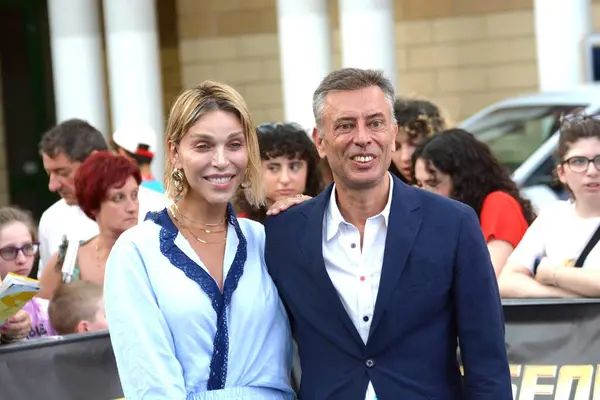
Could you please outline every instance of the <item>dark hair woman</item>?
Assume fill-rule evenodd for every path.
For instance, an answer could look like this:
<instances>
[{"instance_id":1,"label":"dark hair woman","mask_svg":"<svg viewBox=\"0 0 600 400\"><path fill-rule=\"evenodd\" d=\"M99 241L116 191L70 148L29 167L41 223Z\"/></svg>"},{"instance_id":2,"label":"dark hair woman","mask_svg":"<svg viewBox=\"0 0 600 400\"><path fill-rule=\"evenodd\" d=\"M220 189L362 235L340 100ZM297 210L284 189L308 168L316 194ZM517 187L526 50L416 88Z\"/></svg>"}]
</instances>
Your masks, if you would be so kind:
<instances>
[{"instance_id":1,"label":"dark hair woman","mask_svg":"<svg viewBox=\"0 0 600 400\"><path fill-rule=\"evenodd\" d=\"M302 194L313 197L321 192L323 185L319 164L319 158L314 145L304 130L294 124L261 124L257 128L259 147L262 164L263 182L266 198L266 205L259 207L251 206L241 195L237 201L237 205L241 212L239 217L244 217L263 222L266 216L267 209L278 200Z\"/></svg>"},{"instance_id":2,"label":"dark hair woman","mask_svg":"<svg viewBox=\"0 0 600 400\"><path fill-rule=\"evenodd\" d=\"M460 129L451 129L425 139L415 150L412 160L412 171L418 185L422 188L459 201L472 207L477 213L490 253L497 277L499 275L508 257L520 241L535 216L530 202L520 196L517 186L511 179L509 173L493 155L489 147L468 132Z\"/></svg>"}]
</instances>

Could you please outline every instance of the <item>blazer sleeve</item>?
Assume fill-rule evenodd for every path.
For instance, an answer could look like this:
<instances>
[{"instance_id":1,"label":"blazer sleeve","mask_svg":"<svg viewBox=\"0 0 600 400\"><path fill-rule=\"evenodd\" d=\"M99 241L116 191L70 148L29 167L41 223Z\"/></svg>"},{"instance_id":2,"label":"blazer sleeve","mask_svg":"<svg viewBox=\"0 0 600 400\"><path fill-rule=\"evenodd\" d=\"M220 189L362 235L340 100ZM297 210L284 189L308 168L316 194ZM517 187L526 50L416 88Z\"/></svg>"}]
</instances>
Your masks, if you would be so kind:
<instances>
[{"instance_id":1,"label":"blazer sleeve","mask_svg":"<svg viewBox=\"0 0 600 400\"><path fill-rule=\"evenodd\" d=\"M276 217L267 217L264 222L265 236L265 261L267 268L272 280L277 284L278 261L277 260L278 251L277 242L278 235L277 230L277 224Z\"/></svg>"},{"instance_id":2,"label":"blazer sleeve","mask_svg":"<svg viewBox=\"0 0 600 400\"><path fill-rule=\"evenodd\" d=\"M144 261L135 244L128 240L117 240L107 261L104 291L107 317L113 349L124 394L128 400L142 399L146 400L159 399L186 399L186 392L182 368L176 356L172 335L164 317L157 303Z\"/></svg>"},{"instance_id":3,"label":"blazer sleeve","mask_svg":"<svg viewBox=\"0 0 600 400\"><path fill-rule=\"evenodd\" d=\"M464 371L465 400L512 400L512 392L510 372L505 345L503 311L498 286L488 250L476 216L473 210L465 207L460 227L454 274L454 297L460 350Z\"/></svg>"}]
</instances>

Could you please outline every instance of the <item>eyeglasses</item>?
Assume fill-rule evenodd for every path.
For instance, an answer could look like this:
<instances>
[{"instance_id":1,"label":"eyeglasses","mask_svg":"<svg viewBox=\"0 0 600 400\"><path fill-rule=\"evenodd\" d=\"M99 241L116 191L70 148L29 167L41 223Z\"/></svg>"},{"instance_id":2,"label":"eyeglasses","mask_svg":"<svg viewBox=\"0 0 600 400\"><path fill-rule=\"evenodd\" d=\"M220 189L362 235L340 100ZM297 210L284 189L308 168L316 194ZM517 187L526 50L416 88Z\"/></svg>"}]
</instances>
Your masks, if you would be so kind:
<instances>
[{"instance_id":1,"label":"eyeglasses","mask_svg":"<svg viewBox=\"0 0 600 400\"><path fill-rule=\"evenodd\" d=\"M302 126L297 123L293 122L283 123L278 122L276 123L265 123L259 124L256 128L259 133L270 133L274 131L279 127L281 126L285 128L289 128L302 131L306 131Z\"/></svg>"},{"instance_id":2,"label":"eyeglasses","mask_svg":"<svg viewBox=\"0 0 600 400\"><path fill-rule=\"evenodd\" d=\"M36 255L39 247L39 243L29 243L22 246L21 247L9 246L0 249L0 257L6 261L10 261L15 260L20 252L22 252L24 256L30 257Z\"/></svg>"},{"instance_id":3,"label":"eyeglasses","mask_svg":"<svg viewBox=\"0 0 600 400\"><path fill-rule=\"evenodd\" d=\"M577 112L561 113L559 120L561 127L564 127L569 125L576 124L574 125L580 124L588 120L593 120L600 121L600 113L587 114L583 111L579 111Z\"/></svg>"},{"instance_id":4,"label":"eyeglasses","mask_svg":"<svg viewBox=\"0 0 600 400\"><path fill-rule=\"evenodd\" d=\"M562 161L562 164L567 164L570 170L575 173L583 173L587 171L590 163L593 163L597 171L600 171L600 154L592 159L587 158L582 156L574 156Z\"/></svg>"}]
</instances>

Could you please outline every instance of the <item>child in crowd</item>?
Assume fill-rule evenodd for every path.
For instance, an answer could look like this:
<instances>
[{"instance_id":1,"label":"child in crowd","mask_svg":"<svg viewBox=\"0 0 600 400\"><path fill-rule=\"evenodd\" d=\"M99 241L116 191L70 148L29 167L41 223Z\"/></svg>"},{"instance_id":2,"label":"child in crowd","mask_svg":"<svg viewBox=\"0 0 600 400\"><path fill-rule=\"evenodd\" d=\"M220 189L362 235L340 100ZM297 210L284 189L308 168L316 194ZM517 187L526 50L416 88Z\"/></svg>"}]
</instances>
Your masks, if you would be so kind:
<instances>
[{"instance_id":1,"label":"child in crowd","mask_svg":"<svg viewBox=\"0 0 600 400\"><path fill-rule=\"evenodd\" d=\"M557 202L542 209L539 216L527 231L521 242L509 258L499 280L500 296L508 298L589 297L600 298L600 247L596 245L600 228L600 121L597 116L588 116L584 114L574 114L563 119L560 129L557 172L558 177L570 193L571 200Z\"/></svg>"},{"instance_id":2,"label":"child in crowd","mask_svg":"<svg viewBox=\"0 0 600 400\"><path fill-rule=\"evenodd\" d=\"M37 231L34 221L30 214L20 209L12 207L2 207L0 211L0 278L4 279L9 273L25 276L30 274L38 250ZM31 329L26 339L36 339L48 336L54 335L55 331L49 320L47 300L35 297L22 308L31 315Z\"/></svg>"},{"instance_id":3,"label":"child in crowd","mask_svg":"<svg viewBox=\"0 0 600 400\"><path fill-rule=\"evenodd\" d=\"M50 319L58 334L63 335L103 330L108 329L104 305L103 288L97 283L90 281L81 280L66 284L62 284L55 292L49 306L49 313Z\"/></svg>"}]
</instances>

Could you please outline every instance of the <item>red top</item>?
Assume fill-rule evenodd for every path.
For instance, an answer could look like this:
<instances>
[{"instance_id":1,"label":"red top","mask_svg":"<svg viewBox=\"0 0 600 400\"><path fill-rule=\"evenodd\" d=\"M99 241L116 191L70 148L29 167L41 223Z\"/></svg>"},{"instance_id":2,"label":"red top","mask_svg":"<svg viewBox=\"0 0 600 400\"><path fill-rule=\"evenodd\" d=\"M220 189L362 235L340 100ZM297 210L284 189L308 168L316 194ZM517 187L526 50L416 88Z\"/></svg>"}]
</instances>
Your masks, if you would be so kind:
<instances>
[{"instance_id":1,"label":"red top","mask_svg":"<svg viewBox=\"0 0 600 400\"><path fill-rule=\"evenodd\" d=\"M242 212L238 214L237 217L238 218L248 218L246 213L244 212Z\"/></svg>"},{"instance_id":2,"label":"red top","mask_svg":"<svg viewBox=\"0 0 600 400\"><path fill-rule=\"evenodd\" d=\"M488 242L494 239L506 241L516 248L528 228L528 224L518 201L508 194L501 191L495 191L486 196L483 203L480 218L480 222L486 242Z\"/></svg>"}]
</instances>

